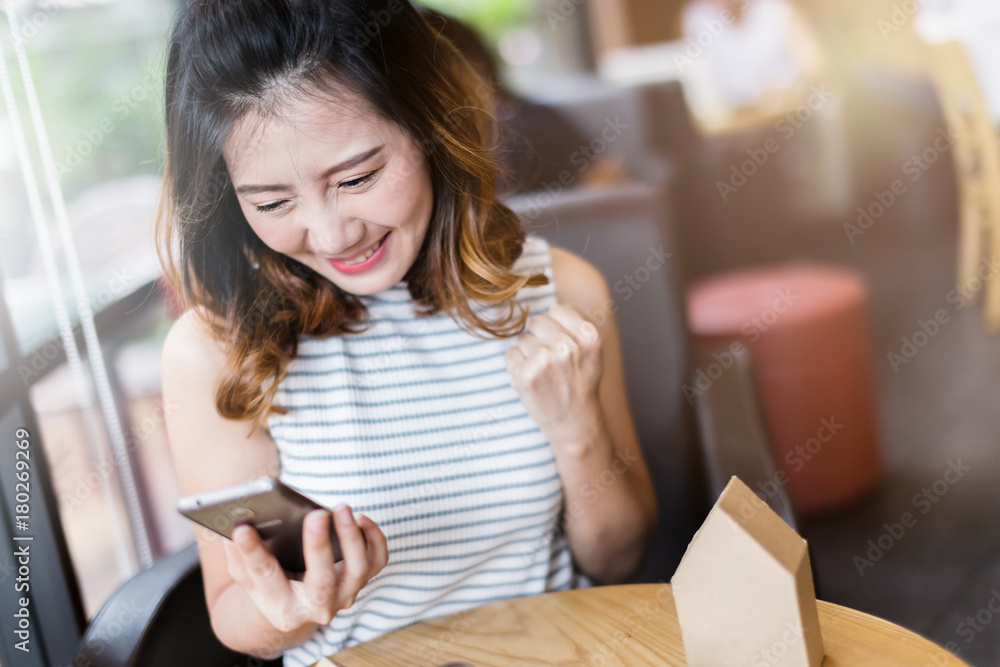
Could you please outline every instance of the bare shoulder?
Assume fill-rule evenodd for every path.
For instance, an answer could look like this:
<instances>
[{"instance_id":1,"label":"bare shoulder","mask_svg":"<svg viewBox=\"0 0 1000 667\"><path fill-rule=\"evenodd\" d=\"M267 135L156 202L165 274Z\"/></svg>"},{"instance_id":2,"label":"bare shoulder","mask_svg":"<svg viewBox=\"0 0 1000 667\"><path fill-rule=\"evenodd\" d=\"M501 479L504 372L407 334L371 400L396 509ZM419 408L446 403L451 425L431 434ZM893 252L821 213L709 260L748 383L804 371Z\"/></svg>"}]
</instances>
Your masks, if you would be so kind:
<instances>
[{"instance_id":1,"label":"bare shoulder","mask_svg":"<svg viewBox=\"0 0 1000 667\"><path fill-rule=\"evenodd\" d=\"M192 364L201 367L206 363L217 364L225 360L226 354L224 346L212 333L204 310L200 308L193 308L184 312L173 324L164 342L162 357L164 372Z\"/></svg>"},{"instance_id":2,"label":"bare shoulder","mask_svg":"<svg viewBox=\"0 0 1000 667\"><path fill-rule=\"evenodd\" d=\"M610 297L610 290L604 277L598 269L585 259L565 249L551 246L550 251L552 270L558 303L571 306L585 314L602 309Z\"/></svg>"},{"instance_id":3,"label":"bare shoulder","mask_svg":"<svg viewBox=\"0 0 1000 667\"><path fill-rule=\"evenodd\" d=\"M264 468L273 468L277 458L276 448L265 428L254 429L250 419L240 420L224 418L218 411L216 401L218 387L228 371L226 346L214 337L202 313L189 309L174 323L164 343L162 353L162 392L168 440L181 483L187 494L243 481L265 474Z\"/></svg>"}]
</instances>

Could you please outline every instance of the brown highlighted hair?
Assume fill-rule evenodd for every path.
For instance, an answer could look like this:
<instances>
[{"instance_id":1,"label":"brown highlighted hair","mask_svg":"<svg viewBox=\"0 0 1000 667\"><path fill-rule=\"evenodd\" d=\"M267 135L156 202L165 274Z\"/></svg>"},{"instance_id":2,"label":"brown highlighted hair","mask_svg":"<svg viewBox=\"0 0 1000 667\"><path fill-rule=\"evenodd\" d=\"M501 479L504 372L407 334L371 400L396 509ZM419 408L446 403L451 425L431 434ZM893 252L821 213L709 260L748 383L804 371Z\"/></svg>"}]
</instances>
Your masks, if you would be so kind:
<instances>
[{"instance_id":1,"label":"brown highlighted hair","mask_svg":"<svg viewBox=\"0 0 1000 667\"><path fill-rule=\"evenodd\" d=\"M157 249L166 277L187 308L197 307L228 351L228 371L217 390L216 406L220 416L262 424L269 414L288 410L273 404L275 392L297 350L298 336L323 337L363 331L371 320L362 302L303 264L264 245L243 217L222 154L231 129L248 112L270 113L276 101L323 89L331 82L361 95L381 117L398 124L422 150L431 174L435 208L418 257L404 278L421 316L447 311L466 331L482 337L509 337L523 330L528 311L512 297L522 286L547 284L543 274L517 275L510 270L523 248L524 234L517 216L496 199L497 162L491 150L497 136L491 113L490 88L450 43L438 37L407 0L189 0L180 11L170 41L165 88L167 161L156 228ZM502 316L486 319L468 300L496 306Z\"/></svg>"}]
</instances>

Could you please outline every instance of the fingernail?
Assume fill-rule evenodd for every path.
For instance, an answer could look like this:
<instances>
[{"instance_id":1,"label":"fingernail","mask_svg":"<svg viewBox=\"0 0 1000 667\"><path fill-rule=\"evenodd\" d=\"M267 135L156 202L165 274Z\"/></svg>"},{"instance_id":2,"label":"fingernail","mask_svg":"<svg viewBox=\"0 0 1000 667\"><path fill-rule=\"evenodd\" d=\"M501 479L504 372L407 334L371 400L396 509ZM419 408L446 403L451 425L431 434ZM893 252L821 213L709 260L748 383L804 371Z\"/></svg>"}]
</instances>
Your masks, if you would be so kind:
<instances>
[{"instance_id":1,"label":"fingernail","mask_svg":"<svg viewBox=\"0 0 1000 667\"><path fill-rule=\"evenodd\" d=\"M366 517L366 515L362 513L355 513L355 518L359 526L362 524L362 519Z\"/></svg>"},{"instance_id":2,"label":"fingernail","mask_svg":"<svg viewBox=\"0 0 1000 667\"><path fill-rule=\"evenodd\" d=\"M335 508L335 512L338 522L342 525L349 526L355 523L354 518L351 510L345 503Z\"/></svg>"}]
</instances>

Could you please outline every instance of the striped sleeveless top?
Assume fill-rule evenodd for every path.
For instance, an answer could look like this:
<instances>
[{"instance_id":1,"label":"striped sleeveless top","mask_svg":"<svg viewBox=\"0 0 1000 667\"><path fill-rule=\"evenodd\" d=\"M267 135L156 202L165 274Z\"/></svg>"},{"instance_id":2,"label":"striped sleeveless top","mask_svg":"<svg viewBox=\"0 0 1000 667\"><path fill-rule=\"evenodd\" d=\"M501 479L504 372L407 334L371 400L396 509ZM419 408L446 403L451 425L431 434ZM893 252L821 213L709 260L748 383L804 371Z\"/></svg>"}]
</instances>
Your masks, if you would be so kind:
<instances>
[{"instance_id":1,"label":"striped sleeveless top","mask_svg":"<svg viewBox=\"0 0 1000 667\"><path fill-rule=\"evenodd\" d=\"M339 612L328 626L320 627L306 643L284 653L285 667L303 667L345 648L418 621L513 597L593 585L575 566L559 520L564 494L550 443L523 406L506 370L505 352L517 339L485 339L464 331L447 313L419 319L404 281L381 293L362 298L374 321L364 333L326 338L301 337L299 352L277 390L275 403L289 409L288 415L270 415L267 425L280 453L281 481L330 508L342 501L371 518L387 536L389 564L362 589L353 607ZM556 301L548 242L531 234L512 270L524 274L543 271L550 284L523 288L516 297L534 313L545 313ZM418 662L435 662L432 646ZM473 306L490 316L492 307L474 302Z\"/></svg>"}]
</instances>

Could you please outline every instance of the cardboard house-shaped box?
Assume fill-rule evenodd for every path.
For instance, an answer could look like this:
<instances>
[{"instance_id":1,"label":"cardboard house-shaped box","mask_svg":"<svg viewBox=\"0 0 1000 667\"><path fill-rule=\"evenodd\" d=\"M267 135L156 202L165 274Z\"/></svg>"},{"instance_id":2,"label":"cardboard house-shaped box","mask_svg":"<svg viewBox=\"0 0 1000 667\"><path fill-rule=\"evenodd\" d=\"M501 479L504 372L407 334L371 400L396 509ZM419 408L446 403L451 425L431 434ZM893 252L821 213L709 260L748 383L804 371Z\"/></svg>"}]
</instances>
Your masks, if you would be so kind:
<instances>
[{"instance_id":1,"label":"cardboard house-shaped box","mask_svg":"<svg viewBox=\"0 0 1000 667\"><path fill-rule=\"evenodd\" d=\"M671 582L688 665L692 667L717 667L741 665L752 667L821 667L824 656L807 543L744 484L733 477L691 542Z\"/></svg>"}]
</instances>

